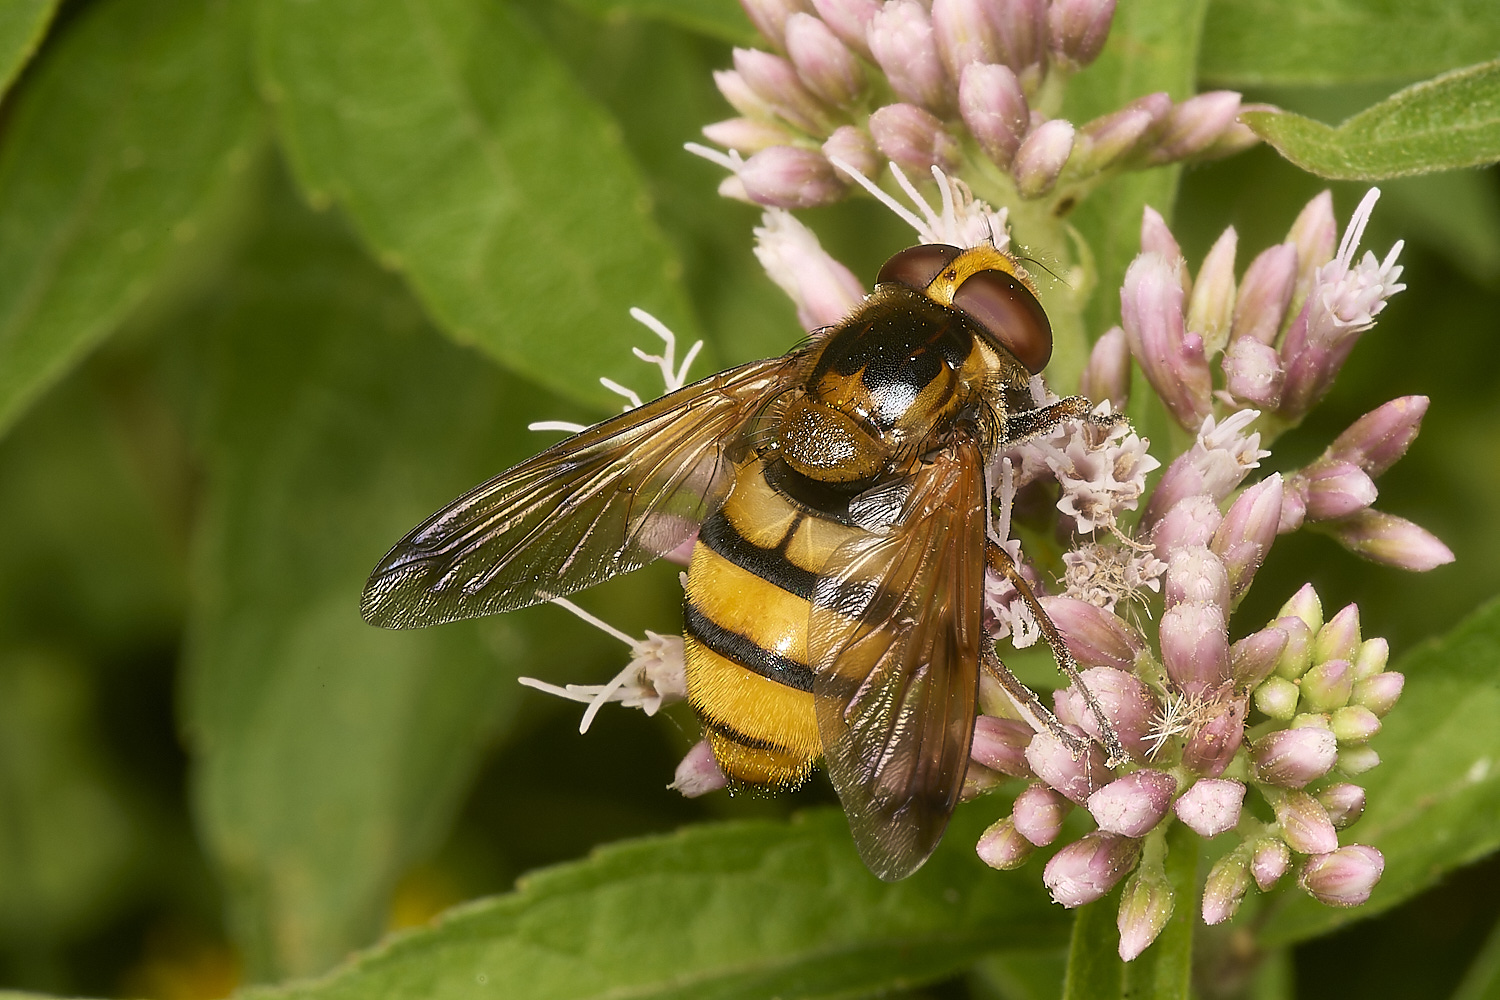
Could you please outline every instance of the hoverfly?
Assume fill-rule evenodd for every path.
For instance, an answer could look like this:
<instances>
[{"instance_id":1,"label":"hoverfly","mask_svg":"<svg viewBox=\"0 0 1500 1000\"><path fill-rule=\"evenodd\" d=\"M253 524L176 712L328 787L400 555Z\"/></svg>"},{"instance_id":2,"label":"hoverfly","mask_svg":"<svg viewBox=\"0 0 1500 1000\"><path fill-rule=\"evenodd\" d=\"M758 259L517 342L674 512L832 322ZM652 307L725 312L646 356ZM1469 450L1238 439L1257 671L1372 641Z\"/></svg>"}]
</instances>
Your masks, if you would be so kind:
<instances>
[{"instance_id":1,"label":"hoverfly","mask_svg":"<svg viewBox=\"0 0 1500 1000\"><path fill-rule=\"evenodd\" d=\"M740 365L585 429L469 492L418 526L380 561L366 585L361 610L374 626L413 627L508 611L584 589L670 552L698 532L688 572L683 616L688 690L720 768L734 781L782 787L800 785L821 757L845 810L861 857L879 878L895 881L917 870L937 845L962 790L973 732L981 663L1054 729L1056 720L1001 665L981 621L986 566L1009 577L1022 594L1064 670L1077 677L1066 648L1007 553L987 535L987 471L997 451L1074 418L1101 420L1082 396L1037 407L1028 386L1052 354L1050 323L1016 260L987 243L970 249L929 243L899 252L881 267L874 290L845 320L784 356Z\"/></svg>"}]
</instances>

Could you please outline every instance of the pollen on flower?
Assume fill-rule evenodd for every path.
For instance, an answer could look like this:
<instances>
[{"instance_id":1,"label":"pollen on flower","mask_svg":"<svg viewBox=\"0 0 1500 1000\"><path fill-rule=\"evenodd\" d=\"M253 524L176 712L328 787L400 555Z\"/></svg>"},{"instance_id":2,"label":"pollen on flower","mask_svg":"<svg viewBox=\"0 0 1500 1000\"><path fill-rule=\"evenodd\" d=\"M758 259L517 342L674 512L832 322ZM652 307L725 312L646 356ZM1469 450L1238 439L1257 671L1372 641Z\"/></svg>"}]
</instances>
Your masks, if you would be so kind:
<instances>
[{"instance_id":1,"label":"pollen on flower","mask_svg":"<svg viewBox=\"0 0 1500 1000\"><path fill-rule=\"evenodd\" d=\"M555 685L530 677L518 678L522 685L567 699L588 704L578 731L586 733L598 712L608 702L618 702L626 707L642 709L648 716L654 715L662 706L686 699L686 675L683 638L678 635L661 635L648 631L645 639L635 639L563 598L553 598L552 602L628 645L632 654L626 666L609 681L601 685Z\"/></svg>"},{"instance_id":2,"label":"pollen on flower","mask_svg":"<svg viewBox=\"0 0 1500 1000\"><path fill-rule=\"evenodd\" d=\"M1120 602L1144 602L1143 591L1159 592L1160 580L1168 565L1148 549L1139 549L1130 545L1101 543L1091 541L1063 554L1065 595L1113 612Z\"/></svg>"},{"instance_id":3,"label":"pollen on flower","mask_svg":"<svg viewBox=\"0 0 1500 1000\"><path fill-rule=\"evenodd\" d=\"M1057 510L1073 520L1079 534L1090 534L1099 529L1116 530L1118 511L1135 509L1144 491L1146 475L1160 467L1160 462L1148 453L1149 441L1140 438L1126 422L1106 427L1073 420L1051 434L1020 446L1023 472L1039 458L1052 473L1063 489ZM1112 405L1106 400L1095 409L1096 415L1109 416Z\"/></svg>"}]
</instances>

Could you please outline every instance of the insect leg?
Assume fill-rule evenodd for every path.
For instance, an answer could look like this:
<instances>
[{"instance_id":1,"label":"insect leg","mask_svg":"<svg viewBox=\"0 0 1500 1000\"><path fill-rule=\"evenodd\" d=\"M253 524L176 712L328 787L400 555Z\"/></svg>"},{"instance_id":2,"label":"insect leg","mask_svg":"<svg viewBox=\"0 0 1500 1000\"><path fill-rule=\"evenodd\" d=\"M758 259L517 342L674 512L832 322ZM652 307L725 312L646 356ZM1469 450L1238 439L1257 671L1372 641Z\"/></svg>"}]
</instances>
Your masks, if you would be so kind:
<instances>
[{"instance_id":1,"label":"insect leg","mask_svg":"<svg viewBox=\"0 0 1500 1000\"><path fill-rule=\"evenodd\" d=\"M1016 444L1049 431L1065 421L1078 418L1101 427L1110 427L1126 420L1123 414L1096 415L1092 412L1095 404L1085 396L1071 396L1051 404L1033 409L1007 413L1006 422L1005 445Z\"/></svg>"},{"instance_id":2,"label":"insect leg","mask_svg":"<svg viewBox=\"0 0 1500 1000\"><path fill-rule=\"evenodd\" d=\"M1066 729L1031 689L1019 680L1003 663L989 642L984 642L980 660L989 673L998 681L1022 716L1025 723L1038 733L1044 729L1050 731L1066 746L1076 759L1084 755L1087 748L1086 741Z\"/></svg>"},{"instance_id":3,"label":"insect leg","mask_svg":"<svg viewBox=\"0 0 1500 1000\"><path fill-rule=\"evenodd\" d=\"M1099 726L1103 744L1108 756L1107 766L1114 768L1128 762L1129 757L1102 708L1083 681L1075 660L1050 618L1042 607L1011 557L1002 547L986 538L986 560L989 567L1006 577L1017 590L1031 612L1060 669L1081 693Z\"/></svg>"}]
</instances>

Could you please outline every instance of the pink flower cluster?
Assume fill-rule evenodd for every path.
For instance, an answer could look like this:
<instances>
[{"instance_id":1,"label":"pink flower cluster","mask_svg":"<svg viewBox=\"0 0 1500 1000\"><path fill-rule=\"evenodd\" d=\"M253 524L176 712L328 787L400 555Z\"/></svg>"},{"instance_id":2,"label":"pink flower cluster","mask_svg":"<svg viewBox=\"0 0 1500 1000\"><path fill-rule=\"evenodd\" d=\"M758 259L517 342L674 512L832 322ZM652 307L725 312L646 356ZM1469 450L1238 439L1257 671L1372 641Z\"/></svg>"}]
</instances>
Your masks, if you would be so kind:
<instances>
[{"instance_id":1,"label":"pink flower cluster","mask_svg":"<svg viewBox=\"0 0 1500 1000\"><path fill-rule=\"evenodd\" d=\"M704 134L729 153L690 146L732 172L720 193L770 207L801 208L838 201L850 191L851 170L874 180L887 161L925 175L933 166L953 174L968 156L980 155L1011 180L1007 194L1026 199L1065 195L1068 189L1110 171L1230 154L1256 141L1238 120L1240 95L1220 90L1174 103L1166 93L1149 94L1080 127L1052 115L1067 77L1099 56L1114 18L1113 0L744 0L741 4L772 50L735 49L733 69L714 74L719 90L740 116L706 126Z\"/></svg>"},{"instance_id":2,"label":"pink flower cluster","mask_svg":"<svg viewBox=\"0 0 1500 1000\"><path fill-rule=\"evenodd\" d=\"M1059 838L1069 813L1086 809L1095 829L1053 853L1042 875L1055 900L1070 907L1097 900L1125 880L1118 913L1121 957L1131 960L1156 938L1176 904L1165 874L1166 830L1177 822L1205 838L1235 837L1207 876L1201 918L1211 924L1229 920L1252 885L1265 892L1294 869L1298 886L1325 903L1349 907L1367 900L1384 867L1379 850L1338 840L1364 811L1365 793L1353 779L1380 763L1369 743L1402 692L1403 675L1388 670L1386 641L1363 636L1354 604L1326 619L1318 594L1306 585L1266 625L1231 643L1230 620L1278 535L1309 525L1325 531L1369 558L1418 571L1452 560L1446 546L1417 526L1371 510L1375 478L1401 458L1416 436L1428 401L1421 397L1397 398L1356 421L1316 461L1296 472L1242 485L1269 453L1254 425L1264 420L1237 388L1228 356L1244 337L1276 354L1280 371L1317 371L1302 399L1316 401L1336 374L1353 337L1369 327L1385 301L1365 293L1373 287L1396 292L1394 257L1349 265L1374 197L1362 203L1334 259L1316 259L1318 245L1332 252L1332 237L1299 244L1331 208L1324 194L1305 210L1288 242L1258 257L1238 288L1234 279L1232 230L1217 243L1193 280L1160 216L1146 214L1142 254L1131 267L1122 294L1123 326L1100 339L1083 380L1102 395L1123 403L1128 372L1123 343L1176 419L1198 432L1193 443L1170 463L1150 493L1128 492L1129 506L1143 505L1131 539L1108 517L1077 518L1078 498L1118 482L1115 467L1095 472L1093 487L1058 466L1056 456L1099 447L1098 429L1070 425L1012 455L1043 486L1050 471L1061 529L1074 539L1057 591L1041 600L1084 672L1081 678L1133 759L1112 772L1098 749L1100 722L1074 687L1055 692L1055 716L1078 735L1093 737L1090 753L1075 756L1057 735L1019 721L1026 715L997 689L985 692L974 744L972 787L994 786L1000 774L1030 781L1010 813L989 828L976 849L992 867L1014 868ZM1264 395L1270 433L1306 411ZM1154 637L1123 615L1122 604L1153 608L1161 591ZM1102 590L1084 581L1123 579L1121 565L1149 583ZM1000 632L1014 597L998 586L990 594ZM1209 360L1226 348L1222 390L1214 391ZM1113 538L1093 538L1100 523L1116 527Z\"/></svg>"}]
</instances>

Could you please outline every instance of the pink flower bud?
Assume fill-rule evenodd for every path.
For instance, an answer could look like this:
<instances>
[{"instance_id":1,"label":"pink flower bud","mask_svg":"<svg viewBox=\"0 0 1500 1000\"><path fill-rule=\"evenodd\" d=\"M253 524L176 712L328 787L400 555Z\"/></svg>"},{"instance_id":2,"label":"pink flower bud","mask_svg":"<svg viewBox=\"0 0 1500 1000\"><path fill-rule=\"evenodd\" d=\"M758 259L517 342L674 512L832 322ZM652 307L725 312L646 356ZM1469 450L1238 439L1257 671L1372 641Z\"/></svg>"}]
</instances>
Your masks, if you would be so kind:
<instances>
[{"instance_id":1,"label":"pink flower bud","mask_svg":"<svg viewBox=\"0 0 1500 1000\"><path fill-rule=\"evenodd\" d=\"M1024 864L1034 850L1034 846L1017 832L1009 817L1000 820L988 827L976 844L976 851L981 860L991 867L1001 870L1012 870Z\"/></svg>"},{"instance_id":2,"label":"pink flower bud","mask_svg":"<svg viewBox=\"0 0 1500 1000\"><path fill-rule=\"evenodd\" d=\"M1063 119L1050 119L1034 129L1021 143L1011 164L1011 171L1015 179L1018 193L1025 198L1039 197L1051 190L1067 161L1073 147L1074 129L1071 123Z\"/></svg>"},{"instance_id":3,"label":"pink flower bud","mask_svg":"<svg viewBox=\"0 0 1500 1000\"><path fill-rule=\"evenodd\" d=\"M1042 597L1041 604L1060 632L1073 655L1083 666L1112 666L1128 671L1133 669L1136 658L1146 647L1145 641L1134 627L1113 613L1083 601L1064 597Z\"/></svg>"},{"instance_id":4,"label":"pink flower bud","mask_svg":"<svg viewBox=\"0 0 1500 1000\"><path fill-rule=\"evenodd\" d=\"M1232 697L1218 705L1212 715L1191 731L1183 747L1182 765L1193 772L1206 777L1217 777L1222 774L1243 741L1247 699L1243 697Z\"/></svg>"},{"instance_id":5,"label":"pink flower bud","mask_svg":"<svg viewBox=\"0 0 1500 1000\"><path fill-rule=\"evenodd\" d=\"M1306 512L1306 482L1298 475L1294 474L1285 483L1281 519L1278 528L1278 534L1287 534L1300 529L1304 523Z\"/></svg>"},{"instance_id":6,"label":"pink flower bud","mask_svg":"<svg viewBox=\"0 0 1500 1000\"><path fill-rule=\"evenodd\" d=\"M1302 676L1301 693L1306 710L1314 712L1330 712L1347 704L1353 685L1353 674L1351 664L1345 660L1327 660L1312 667Z\"/></svg>"},{"instance_id":7,"label":"pink flower bud","mask_svg":"<svg viewBox=\"0 0 1500 1000\"><path fill-rule=\"evenodd\" d=\"M735 48L733 52L735 70L754 94L771 107L775 113L794 126L809 134L818 135L826 134L832 127L828 109L804 84L789 61L781 57L757 50Z\"/></svg>"},{"instance_id":8,"label":"pink flower bud","mask_svg":"<svg viewBox=\"0 0 1500 1000\"><path fill-rule=\"evenodd\" d=\"M867 178L874 179L884 165L873 140L867 132L857 127L846 125L835 130L822 146L822 151L831 161L837 159L851 167Z\"/></svg>"},{"instance_id":9,"label":"pink flower bud","mask_svg":"<svg viewBox=\"0 0 1500 1000\"><path fill-rule=\"evenodd\" d=\"M793 133L779 124L770 121L740 117L710 124L702 129L703 134L716 144L749 155L772 146L786 144L794 138Z\"/></svg>"},{"instance_id":10,"label":"pink flower bud","mask_svg":"<svg viewBox=\"0 0 1500 1000\"><path fill-rule=\"evenodd\" d=\"M1312 660L1312 647L1314 635L1302 618L1294 616L1285 616L1275 620L1273 624L1287 633L1288 642L1274 669L1276 674L1289 680L1297 680L1310 667Z\"/></svg>"},{"instance_id":11,"label":"pink flower bud","mask_svg":"<svg viewBox=\"0 0 1500 1000\"><path fill-rule=\"evenodd\" d=\"M1391 709L1399 698L1404 688L1404 676L1397 672L1381 672L1364 680L1356 681L1351 698L1354 703L1367 709L1378 717L1383 716Z\"/></svg>"},{"instance_id":12,"label":"pink flower bud","mask_svg":"<svg viewBox=\"0 0 1500 1000\"><path fill-rule=\"evenodd\" d=\"M1135 838L1142 837L1158 824L1166 814L1176 790L1176 779L1162 771L1142 769L1116 779L1092 794L1087 801L1087 807L1102 831Z\"/></svg>"},{"instance_id":13,"label":"pink flower bud","mask_svg":"<svg viewBox=\"0 0 1500 1000\"><path fill-rule=\"evenodd\" d=\"M971 751L971 758L989 768L1015 777L1028 778L1033 775L1025 757L1025 751L1034 734L1030 727L1020 721L987 715L977 716Z\"/></svg>"},{"instance_id":14,"label":"pink flower bud","mask_svg":"<svg viewBox=\"0 0 1500 1000\"><path fill-rule=\"evenodd\" d=\"M1152 530L1150 537L1158 558L1169 559L1173 550L1184 547L1209 545L1222 522L1222 515L1212 497L1195 494L1183 498L1171 507Z\"/></svg>"},{"instance_id":15,"label":"pink flower bud","mask_svg":"<svg viewBox=\"0 0 1500 1000\"><path fill-rule=\"evenodd\" d=\"M775 113L769 102L762 98L750 87L741 74L735 71L721 70L713 72L713 78L716 86L729 104L742 115L757 120L769 120Z\"/></svg>"},{"instance_id":16,"label":"pink flower bud","mask_svg":"<svg viewBox=\"0 0 1500 1000\"><path fill-rule=\"evenodd\" d=\"M1027 747L1026 758L1034 773L1043 781L1077 804L1083 804L1091 793L1099 788L1109 776L1103 752L1096 744L1090 743L1087 750L1080 759L1075 760L1069 748L1052 732L1043 732L1035 735Z\"/></svg>"},{"instance_id":17,"label":"pink flower bud","mask_svg":"<svg viewBox=\"0 0 1500 1000\"><path fill-rule=\"evenodd\" d=\"M741 5L752 24L761 35L779 49L786 49L785 31L788 18L796 12L811 10L805 0L740 0Z\"/></svg>"},{"instance_id":18,"label":"pink flower bud","mask_svg":"<svg viewBox=\"0 0 1500 1000\"><path fill-rule=\"evenodd\" d=\"M867 60L874 61L868 46L867 36L869 24L881 7L879 0L811 0L816 12L842 42Z\"/></svg>"},{"instance_id":19,"label":"pink flower bud","mask_svg":"<svg viewBox=\"0 0 1500 1000\"><path fill-rule=\"evenodd\" d=\"M1300 696L1300 687L1291 680L1279 676L1270 678L1255 688L1254 697L1256 707L1264 714L1271 718L1284 721L1292 719L1296 714Z\"/></svg>"},{"instance_id":20,"label":"pink flower bud","mask_svg":"<svg viewBox=\"0 0 1500 1000\"><path fill-rule=\"evenodd\" d=\"M1125 885L1117 915L1117 925L1120 936L1118 951L1121 959L1128 962L1139 956L1159 935L1174 910L1174 895L1169 883L1161 876L1145 877L1145 873L1138 869Z\"/></svg>"},{"instance_id":21,"label":"pink flower bud","mask_svg":"<svg viewBox=\"0 0 1500 1000\"><path fill-rule=\"evenodd\" d=\"M1320 599L1311 583L1305 585L1285 603L1278 613L1278 617L1294 616L1300 618L1315 635L1323 626L1323 611Z\"/></svg>"},{"instance_id":22,"label":"pink flower bud","mask_svg":"<svg viewBox=\"0 0 1500 1000\"><path fill-rule=\"evenodd\" d=\"M934 165L951 173L961 152L958 142L945 131L941 121L929 112L912 104L894 104L877 109L869 118L870 133L878 149L888 158L905 167L925 173Z\"/></svg>"},{"instance_id":23,"label":"pink flower bud","mask_svg":"<svg viewBox=\"0 0 1500 1000\"><path fill-rule=\"evenodd\" d=\"M1001 51L995 14L995 4L990 0L932 0L931 18L938 51L951 78L958 81L967 67L973 64L996 64L1000 62Z\"/></svg>"},{"instance_id":24,"label":"pink flower bud","mask_svg":"<svg viewBox=\"0 0 1500 1000\"><path fill-rule=\"evenodd\" d=\"M821 20L809 14L797 13L788 18L786 24L786 50L798 74L810 90L821 99L837 107L848 107L858 99L865 87L864 72L857 58Z\"/></svg>"},{"instance_id":25,"label":"pink flower bud","mask_svg":"<svg viewBox=\"0 0 1500 1000\"><path fill-rule=\"evenodd\" d=\"M863 287L848 268L824 251L814 233L785 210L772 209L763 214L761 226L754 229L756 240L754 253L769 277L791 298L796 307L799 323L809 332L835 324L850 312L863 298Z\"/></svg>"},{"instance_id":26,"label":"pink flower bud","mask_svg":"<svg viewBox=\"0 0 1500 1000\"><path fill-rule=\"evenodd\" d=\"M1270 891L1290 866L1291 859L1290 850L1282 840L1274 838L1266 838L1257 842L1253 849L1251 867L1252 874L1258 887L1264 892Z\"/></svg>"},{"instance_id":27,"label":"pink flower bud","mask_svg":"<svg viewBox=\"0 0 1500 1000\"><path fill-rule=\"evenodd\" d=\"M1047 0L1005 0L993 5L1002 53L1001 60L1023 77L1031 76L1039 78L1039 72L1030 69L1035 66L1039 69L1045 58L1047 43Z\"/></svg>"},{"instance_id":28,"label":"pink flower bud","mask_svg":"<svg viewBox=\"0 0 1500 1000\"><path fill-rule=\"evenodd\" d=\"M971 758L966 770L959 796L959 802L968 802L995 789L1005 781L1005 776L976 762Z\"/></svg>"},{"instance_id":29,"label":"pink flower bud","mask_svg":"<svg viewBox=\"0 0 1500 1000\"><path fill-rule=\"evenodd\" d=\"M1385 670L1389 655L1389 648L1386 639L1375 637L1364 641L1360 646L1354 661L1356 682L1368 679Z\"/></svg>"},{"instance_id":30,"label":"pink flower bud","mask_svg":"<svg viewBox=\"0 0 1500 1000\"><path fill-rule=\"evenodd\" d=\"M1195 782L1174 804L1174 811L1182 822L1201 836L1210 838L1233 829L1238 823L1246 790L1244 785L1237 781L1209 778L1202 778Z\"/></svg>"},{"instance_id":31,"label":"pink flower bud","mask_svg":"<svg viewBox=\"0 0 1500 1000\"><path fill-rule=\"evenodd\" d=\"M1213 91L1197 95L1175 106L1169 116L1156 150L1147 157L1149 163L1166 163L1185 158L1204 151L1214 143L1226 129L1233 125L1240 111L1240 94L1228 91Z\"/></svg>"},{"instance_id":32,"label":"pink flower bud","mask_svg":"<svg viewBox=\"0 0 1500 1000\"><path fill-rule=\"evenodd\" d=\"M1054 900L1066 907L1073 908L1097 900L1110 891L1135 865L1139 857L1140 846L1138 841L1112 834L1095 832L1063 847L1046 865L1043 878Z\"/></svg>"},{"instance_id":33,"label":"pink flower bud","mask_svg":"<svg viewBox=\"0 0 1500 1000\"><path fill-rule=\"evenodd\" d=\"M1314 282L1316 271L1332 258L1338 236L1338 225L1334 214L1331 192L1325 190L1313 198L1304 208L1294 222L1287 239L1296 247L1298 273L1292 298L1294 302L1303 300Z\"/></svg>"},{"instance_id":34,"label":"pink flower bud","mask_svg":"<svg viewBox=\"0 0 1500 1000\"><path fill-rule=\"evenodd\" d=\"M1231 674L1238 688L1252 688L1262 683L1274 670L1288 643L1288 633L1274 624L1246 637L1233 645L1230 652Z\"/></svg>"},{"instance_id":35,"label":"pink flower bud","mask_svg":"<svg viewBox=\"0 0 1500 1000\"><path fill-rule=\"evenodd\" d=\"M1159 212L1147 204L1143 211L1141 235L1141 255L1156 253L1172 266L1175 273L1179 274L1185 297L1190 285L1184 258L1179 245ZM1166 102L1170 107L1170 99Z\"/></svg>"},{"instance_id":36,"label":"pink flower bud","mask_svg":"<svg viewBox=\"0 0 1500 1000\"><path fill-rule=\"evenodd\" d=\"M1384 863L1383 855L1375 848L1362 845L1352 845L1307 859L1298 879L1299 885L1312 896L1327 905L1345 907L1360 905L1369 899L1372 891L1383 873Z\"/></svg>"},{"instance_id":37,"label":"pink flower bud","mask_svg":"<svg viewBox=\"0 0 1500 1000\"><path fill-rule=\"evenodd\" d=\"M1307 499L1306 518L1310 521L1335 520L1369 507L1377 497L1378 491L1370 477L1356 465L1350 462L1333 462L1319 461L1302 472L1307 481Z\"/></svg>"},{"instance_id":38,"label":"pink flower bud","mask_svg":"<svg viewBox=\"0 0 1500 1000\"><path fill-rule=\"evenodd\" d=\"M1326 458L1331 461L1348 461L1356 464L1372 477L1379 476L1403 456L1417 436L1429 404L1428 396L1407 396L1392 400L1358 419L1334 441L1327 451Z\"/></svg>"},{"instance_id":39,"label":"pink flower bud","mask_svg":"<svg viewBox=\"0 0 1500 1000\"><path fill-rule=\"evenodd\" d=\"M745 161L738 174L748 196L757 204L780 208L804 208L833 203L841 199L847 190L829 161L818 152L797 147L777 146L761 151Z\"/></svg>"},{"instance_id":40,"label":"pink flower bud","mask_svg":"<svg viewBox=\"0 0 1500 1000\"><path fill-rule=\"evenodd\" d=\"M1210 605L1222 609L1229 605L1230 587L1228 573L1221 559L1207 547L1196 546L1177 549L1172 554L1165 577L1163 591L1164 606L1169 609L1183 603Z\"/></svg>"},{"instance_id":41,"label":"pink flower bud","mask_svg":"<svg viewBox=\"0 0 1500 1000\"><path fill-rule=\"evenodd\" d=\"M1353 777L1367 772L1380 765L1380 759L1378 754L1374 749L1367 746L1350 746L1341 749L1338 756L1337 767L1343 774Z\"/></svg>"},{"instance_id":42,"label":"pink flower bud","mask_svg":"<svg viewBox=\"0 0 1500 1000\"><path fill-rule=\"evenodd\" d=\"M1157 121L1150 112L1142 108L1128 107L1092 120L1079 129L1071 162L1078 176L1087 177L1109 168L1133 154L1156 125Z\"/></svg>"},{"instance_id":43,"label":"pink flower bud","mask_svg":"<svg viewBox=\"0 0 1500 1000\"><path fill-rule=\"evenodd\" d=\"M1357 821L1364 812L1366 800L1365 790L1359 786L1349 783L1338 783L1329 786L1316 793L1315 797L1327 812L1331 821L1336 829L1345 829Z\"/></svg>"},{"instance_id":44,"label":"pink flower bud","mask_svg":"<svg viewBox=\"0 0 1500 1000\"><path fill-rule=\"evenodd\" d=\"M1081 675L1084 683L1098 704L1127 751L1137 760L1144 760L1151 744L1149 736L1157 709L1156 701L1145 684L1131 672L1105 666L1087 669ZM1102 742L1103 738L1098 722L1081 693L1072 686L1056 693L1060 714L1065 714L1076 720L1076 724L1094 739Z\"/></svg>"},{"instance_id":45,"label":"pink flower bud","mask_svg":"<svg viewBox=\"0 0 1500 1000\"><path fill-rule=\"evenodd\" d=\"M1203 338L1206 353L1211 355L1218 353L1228 341L1236 298L1235 265L1237 235L1233 227L1228 227L1213 245L1202 264L1189 296L1185 321L1188 329L1197 333Z\"/></svg>"},{"instance_id":46,"label":"pink flower bud","mask_svg":"<svg viewBox=\"0 0 1500 1000\"><path fill-rule=\"evenodd\" d=\"M1009 67L996 64L970 63L961 70L959 89L959 109L966 126L989 158L1002 168L1009 168L1030 124L1030 111L1019 81Z\"/></svg>"},{"instance_id":47,"label":"pink flower bud","mask_svg":"<svg viewBox=\"0 0 1500 1000\"><path fill-rule=\"evenodd\" d=\"M1424 572L1455 561L1451 550L1427 530L1405 519L1379 511L1367 509L1344 520L1319 526L1348 549L1375 562L1417 572Z\"/></svg>"},{"instance_id":48,"label":"pink flower bud","mask_svg":"<svg viewBox=\"0 0 1500 1000\"><path fill-rule=\"evenodd\" d=\"M1313 645L1313 659L1315 663L1331 659L1353 660L1361 643L1359 612L1356 604L1351 603L1343 608L1319 629Z\"/></svg>"},{"instance_id":49,"label":"pink flower bud","mask_svg":"<svg viewBox=\"0 0 1500 1000\"><path fill-rule=\"evenodd\" d=\"M1121 292L1122 324L1133 352L1145 375L1179 424L1195 431L1210 413L1211 377L1201 338L1185 331L1183 313L1183 294L1177 263L1159 255L1147 253L1137 257L1128 268Z\"/></svg>"},{"instance_id":50,"label":"pink flower bud","mask_svg":"<svg viewBox=\"0 0 1500 1000\"><path fill-rule=\"evenodd\" d=\"M1272 804L1285 841L1293 851L1303 854L1322 854L1338 848L1336 832L1324 808L1306 791L1295 790L1272 796Z\"/></svg>"},{"instance_id":51,"label":"pink flower bud","mask_svg":"<svg viewBox=\"0 0 1500 1000\"><path fill-rule=\"evenodd\" d=\"M1163 615L1160 627L1160 644L1163 664L1177 688L1187 694L1200 694L1219 685L1229 677L1229 649L1224 614L1219 607L1211 605L1179 604L1167 610Z\"/></svg>"},{"instance_id":52,"label":"pink flower bud","mask_svg":"<svg viewBox=\"0 0 1500 1000\"><path fill-rule=\"evenodd\" d=\"M1035 846L1045 846L1053 842L1059 833L1063 822L1071 808L1071 804L1059 793L1044 785L1031 785L1018 796L1014 804L1013 819L1016 831Z\"/></svg>"},{"instance_id":53,"label":"pink flower bud","mask_svg":"<svg viewBox=\"0 0 1500 1000\"><path fill-rule=\"evenodd\" d=\"M1368 742L1383 728L1379 718L1367 708L1357 705L1349 705L1333 711L1330 717L1330 728L1341 745L1358 745Z\"/></svg>"},{"instance_id":54,"label":"pink flower bud","mask_svg":"<svg viewBox=\"0 0 1500 1000\"><path fill-rule=\"evenodd\" d=\"M893 90L902 101L946 115L953 107L953 87L939 55L928 9L916 0L891 0L875 13L870 23L867 36L873 58L884 72Z\"/></svg>"},{"instance_id":55,"label":"pink flower bud","mask_svg":"<svg viewBox=\"0 0 1500 1000\"><path fill-rule=\"evenodd\" d=\"M688 798L695 798L726 787L727 779L717 763L707 740L702 740L694 745L676 768L674 780L669 787Z\"/></svg>"},{"instance_id":56,"label":"pink flower bud","mask_svg":"<svg viewBox=\"0 0 1500 1000\"><path fill-rule=\"evenodd\" d=\"M1048 22L1049 46L1055 58L1070 68L1086 66L1096 59L1105 44L1115 11L1115 0L1053 0L1047 15Z\"/></svg>"},{"instance_id":57,"label":"pink flower bud","mask_svg":"<svg viewBox=\"0 0 1500 1000\"><path fill-rule=\"evenodd\" d=\"M1254 259L1246 271L1240 287L1232 324L1232 341L1248 339L1265 346L1273 346L1283 323L1291 298L1297 272L1297 253L1294 244L1282 243L1266 249Z\"/></svg>"},{"instance_id":58,"label":"pink flower bud","mask_svg":"<svg viewBox=\"0 0 1500 1000\"><path fill-rule=\"evenodd\" d=\"M1285 378L1285 373L1279 353L1272 347L1249 337L1232 339L1221 361L1226 391L1238 399L1269 409L1276 409L1280 404Z\"/></svg>"},{"instance_id":59,"label":"pink flower bud","mask_svg":"<svg viewBox=\"0 0 1500 1000\"><path fill-rule=\"evenodd\" d=\"M1287 788L1301 788L1327 773L1334 765L1337 755L1337 742L1333 733L1320 727L1273 731L1251 744L1250 751L1256 781Z\"/></svg>"},{"instance_id":60,"label":"pink flower bud","mask_svg":"<svg viewBox=\"0 0 1500 1000\"><path fill-rule=\"evenodd\" d=\"M1122 328L1116 326L1105 332L1093 346L1089 360L1080 380L1080 392L1095 402L1109 400L1115 412L1122 412L1128 403L1130 382L1130 356L1128 343Z\"/></svg>"},{"instance_id":61,"label":"pink flower bud","mask_svg":"<svg viewBox=\"0 0 1500 1000\"><path fill-rule=\"evenodd\" d=\"M1211 869L1205 883L1202 904L1202 917L1205 924L1215 925L1225 922L1234 915L1248 889L1250 881L1249 864L1241 851L1237 850L1222 857Z\"/></svg>"}]
</instances>

